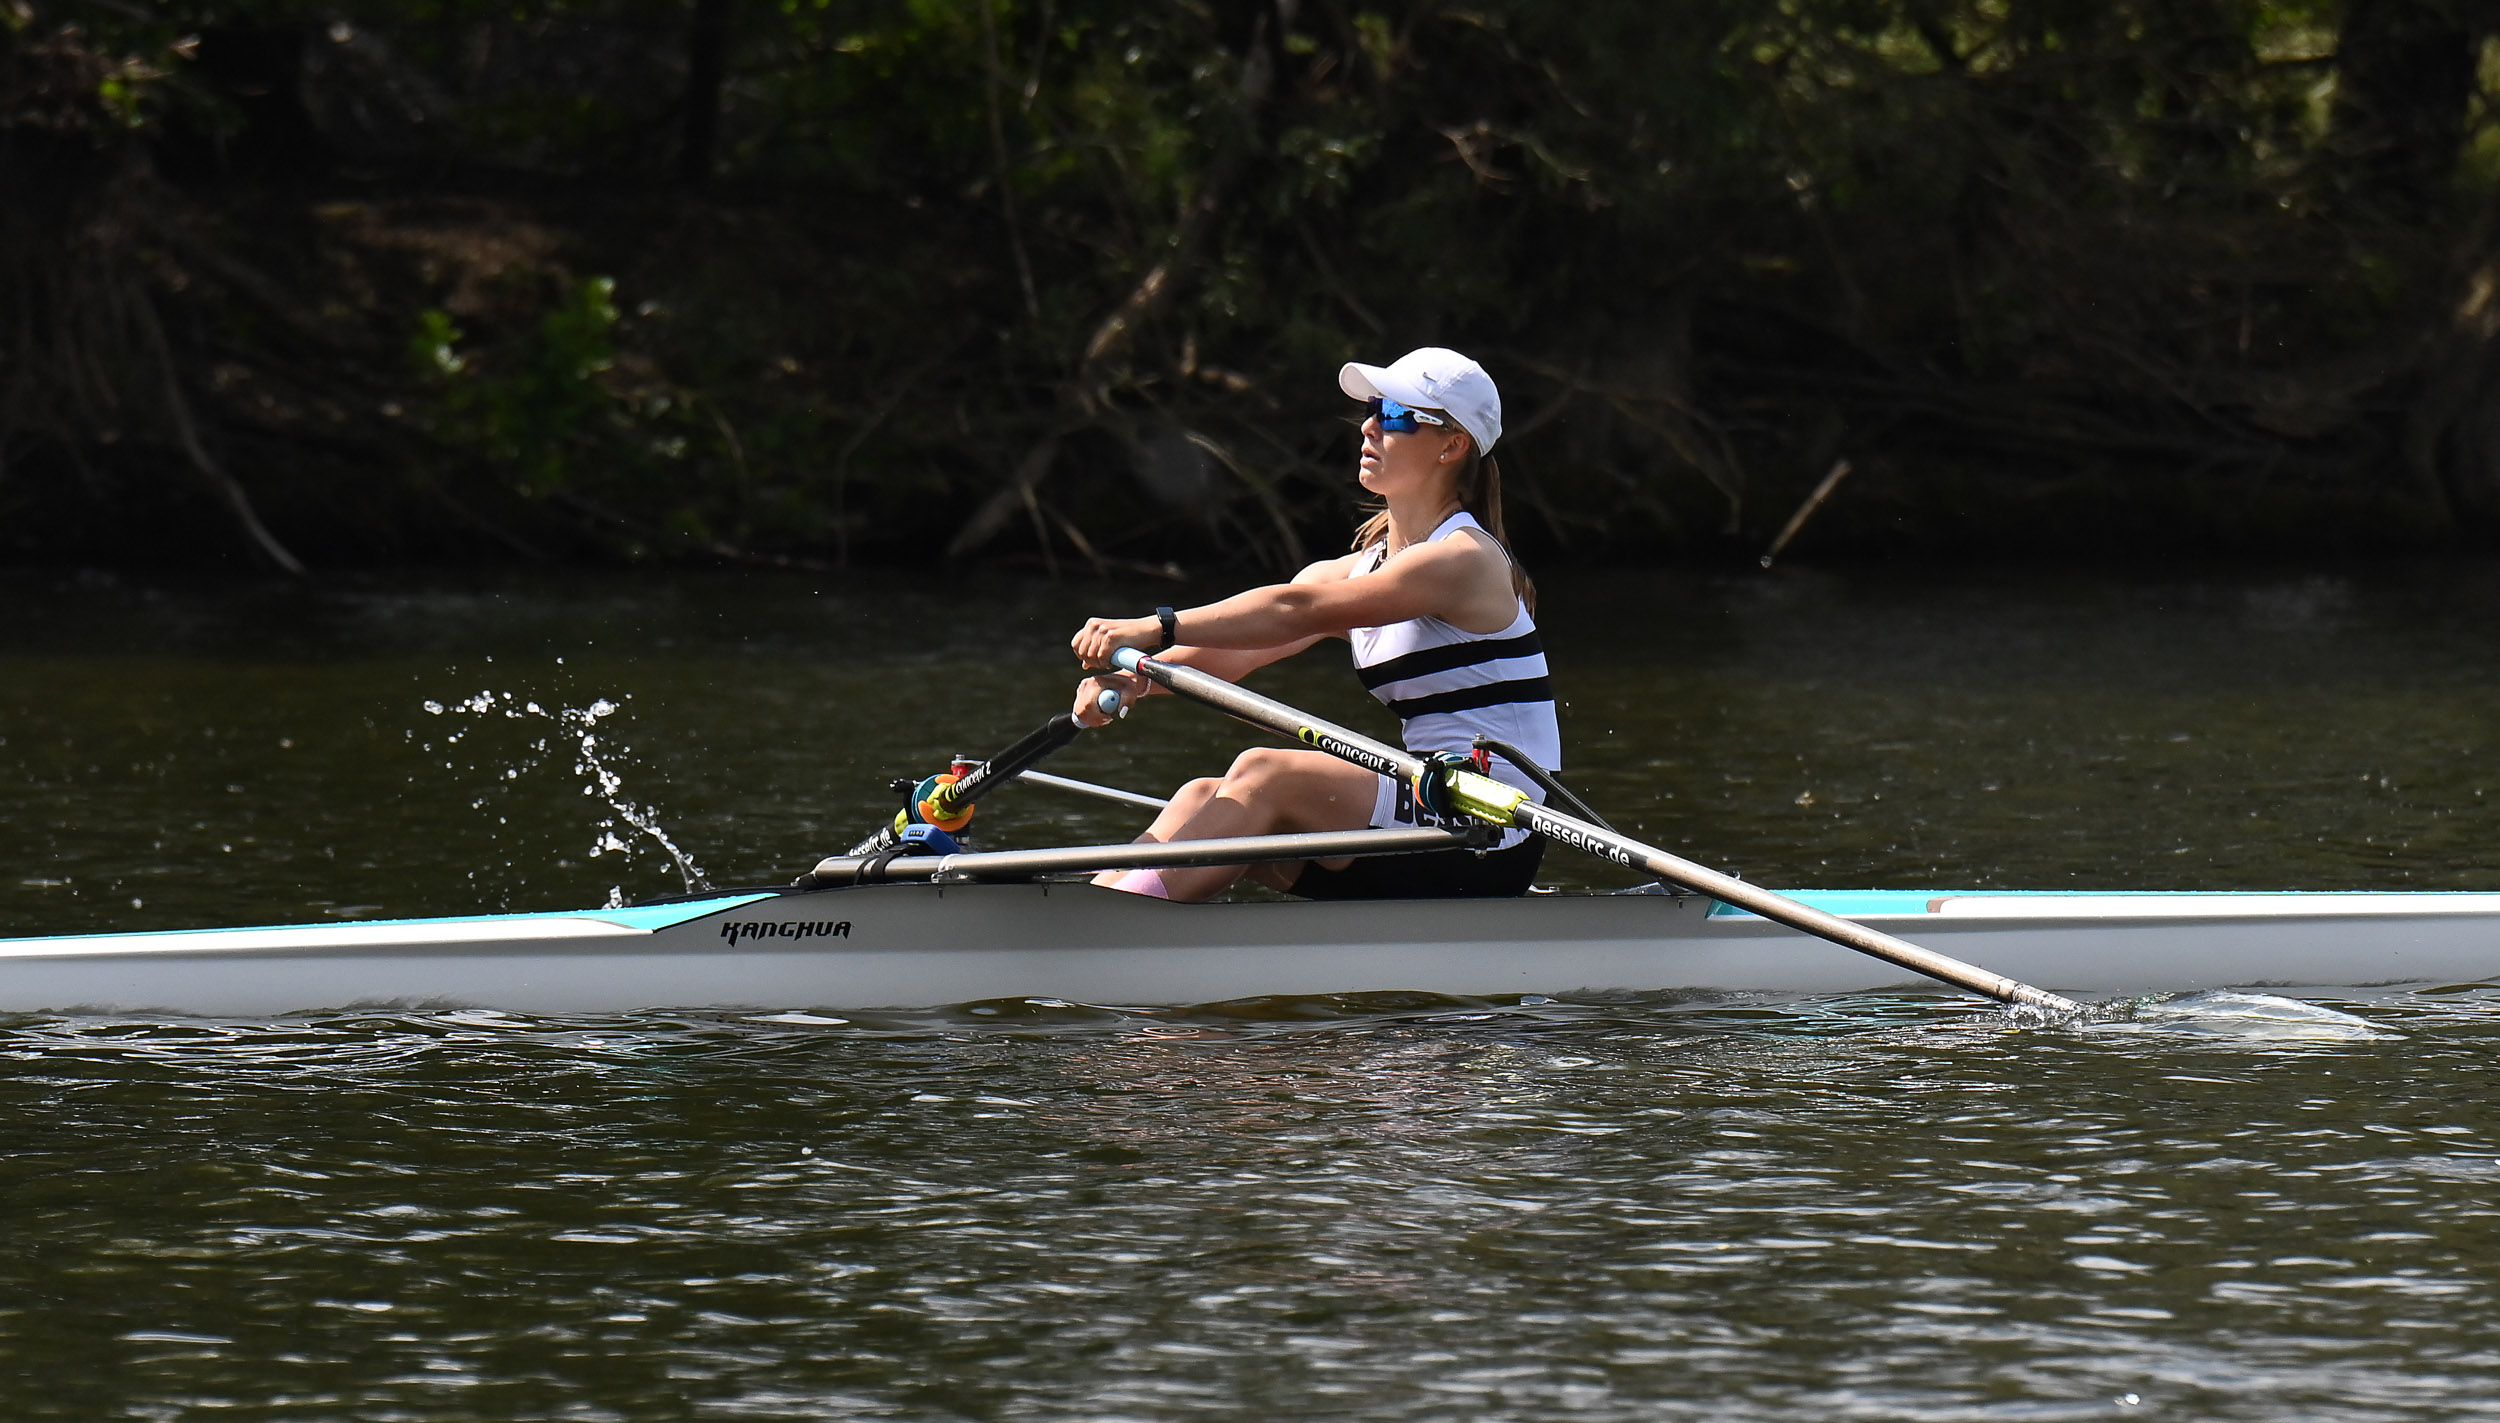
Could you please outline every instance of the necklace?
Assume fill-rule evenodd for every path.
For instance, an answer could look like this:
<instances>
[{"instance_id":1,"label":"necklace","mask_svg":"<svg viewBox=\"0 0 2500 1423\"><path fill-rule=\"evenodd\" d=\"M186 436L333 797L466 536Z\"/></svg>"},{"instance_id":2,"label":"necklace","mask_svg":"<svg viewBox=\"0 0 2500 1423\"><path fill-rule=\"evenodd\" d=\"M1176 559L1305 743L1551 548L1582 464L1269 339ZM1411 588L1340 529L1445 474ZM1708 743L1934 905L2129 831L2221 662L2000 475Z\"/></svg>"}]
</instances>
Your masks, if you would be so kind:
<instances>
[{"instance_id":1,"label":"necklace","mask_svg":"<svg viewBox=\"0 0 2500 1423\"><path fill-rule=\"evenodd\" d=\"M1386 546L1383 561L1424 540L1412 540L1402 543L1396 542L1393 529L1383 541ZM1459 512L1463 506L1454 500L1435 514L1429 528L1436 531L1452 513Z\"/></svg>"}]
</instances>

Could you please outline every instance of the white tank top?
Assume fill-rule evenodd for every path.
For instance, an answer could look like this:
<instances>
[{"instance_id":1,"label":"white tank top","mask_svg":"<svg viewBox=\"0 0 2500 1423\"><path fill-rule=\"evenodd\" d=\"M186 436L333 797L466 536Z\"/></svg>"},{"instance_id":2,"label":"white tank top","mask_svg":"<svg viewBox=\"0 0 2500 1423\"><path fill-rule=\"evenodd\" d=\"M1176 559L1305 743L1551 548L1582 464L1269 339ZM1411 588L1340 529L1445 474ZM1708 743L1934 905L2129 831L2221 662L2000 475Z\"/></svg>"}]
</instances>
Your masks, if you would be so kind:
<instances>
[{"instance_id":1,"label":"white tank top","mask_svg":"<svg viewBox=\"0 0 2500 1423\"><path fill-rule=\"evenodd\" d=\"M1403 746L1416 753L1472 752L1474 735L1482 734L1511 744L1547 770L1561 770L1559 726L1544 651L1532 617L1522 603L1510 624L1494 634L1473 633L1432 617L1348 630L1356 671L1371 693L1401 719ZM1500 755L1492 755L1489 774L1544 801L1542 789ZM1462 510L1444 520L1425 541L1433 542L1482 525ZM1385 538L1348 575L1360 576L1377 571L1387 559ZM1516 832L1504 836L1505 845L1521 838Z\"/></svg>"}]
</instances>

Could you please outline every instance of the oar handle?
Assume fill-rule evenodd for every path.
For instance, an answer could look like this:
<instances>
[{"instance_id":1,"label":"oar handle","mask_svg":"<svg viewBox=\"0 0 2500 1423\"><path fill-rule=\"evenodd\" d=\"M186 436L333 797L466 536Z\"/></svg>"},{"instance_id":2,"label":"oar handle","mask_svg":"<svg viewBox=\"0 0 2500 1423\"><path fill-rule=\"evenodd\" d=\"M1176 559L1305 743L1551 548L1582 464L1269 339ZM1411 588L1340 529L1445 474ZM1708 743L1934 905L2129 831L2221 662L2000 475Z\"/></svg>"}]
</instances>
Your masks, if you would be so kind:
<instances>
[{"instance_id":1,"label":"oar handle","mask_svg":"<svg viewBox=\"0 0 2500 1423\"><path fill-rule=\"evenodd\" d=\"M1496 824L1532 830L1565 844L1650 873L1766 918L1999 1002L2034 1007L2061 1014L2082 1012L2080 1005L2062 997L1823 912L1625 836L1550 810L1514 787L1471 772L1442 767L1193 668L1162 663L1132 648L1114 652L1115 665L1260 728L1287 736L1413 787L1425 775L1441 776L1450 802L1472 815Z\"/></svg>"}]
</instances>

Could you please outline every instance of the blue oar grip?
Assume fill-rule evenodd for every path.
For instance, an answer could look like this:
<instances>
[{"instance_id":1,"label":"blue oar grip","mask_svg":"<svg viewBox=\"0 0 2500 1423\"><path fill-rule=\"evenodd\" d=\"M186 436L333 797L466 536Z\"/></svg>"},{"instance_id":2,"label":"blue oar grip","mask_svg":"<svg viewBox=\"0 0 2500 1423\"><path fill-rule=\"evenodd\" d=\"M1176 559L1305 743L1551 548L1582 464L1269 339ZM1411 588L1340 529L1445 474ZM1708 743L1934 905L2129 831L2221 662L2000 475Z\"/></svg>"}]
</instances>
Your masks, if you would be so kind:
<instances>
[{"instance_id":1,"label":"blue oar grip","mask_svg":"<svg viewBox=\"0 0 2500 1423\"><path fill-rule=\"evenodd\" d=\"M1121 671L1134 673L1149 654L1134 648L1119 648L1112 655L1112 663Z\"/></svg>"}]
</instances>

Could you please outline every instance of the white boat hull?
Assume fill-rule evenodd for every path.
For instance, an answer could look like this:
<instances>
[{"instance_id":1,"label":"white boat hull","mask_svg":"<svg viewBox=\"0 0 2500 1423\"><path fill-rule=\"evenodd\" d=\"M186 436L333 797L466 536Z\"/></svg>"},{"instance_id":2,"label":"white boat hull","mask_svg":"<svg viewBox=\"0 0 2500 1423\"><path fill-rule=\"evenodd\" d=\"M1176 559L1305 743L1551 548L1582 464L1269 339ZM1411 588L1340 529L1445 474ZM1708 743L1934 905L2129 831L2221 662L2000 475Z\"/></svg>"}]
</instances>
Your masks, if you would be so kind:
<instances>
[{"instance_id":1,"label":"white boat hull","mask_svg":"<svg viewBox=\"0 0 2500 1423\"><path fill-rule=\"evenodd\" d=\"M1172 904L1079 885L878 885L801 894L751 895L611 911L0 941L0 1012L160 1012L212 1016L261 1016L363 1007L471 1006L543 1014L601 1014L653 1008L871 1009L1028 997L1106 1004L1179 1005L1265 996L1410 991L1476 996L1715 991L1822 994L1934 985L1887 964L1703 900L1640 896L1550 896L1494 901ZM1806 902L2023 981L2084 998L2242 986L2317 987L2500 980L2500 894L1944 894L1800 892Z\"/></svg>"}]
</instances>

